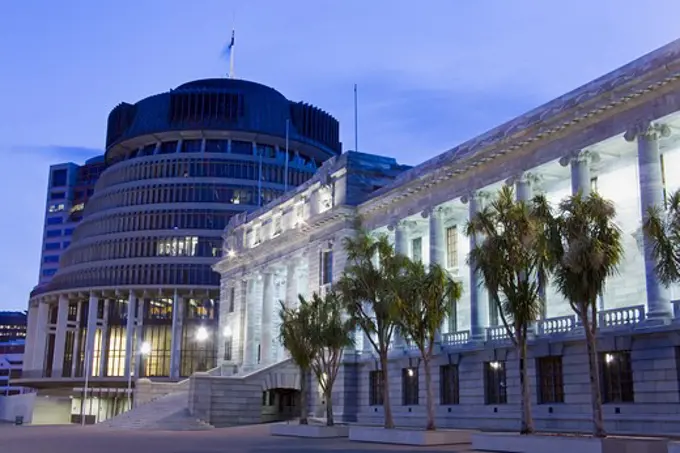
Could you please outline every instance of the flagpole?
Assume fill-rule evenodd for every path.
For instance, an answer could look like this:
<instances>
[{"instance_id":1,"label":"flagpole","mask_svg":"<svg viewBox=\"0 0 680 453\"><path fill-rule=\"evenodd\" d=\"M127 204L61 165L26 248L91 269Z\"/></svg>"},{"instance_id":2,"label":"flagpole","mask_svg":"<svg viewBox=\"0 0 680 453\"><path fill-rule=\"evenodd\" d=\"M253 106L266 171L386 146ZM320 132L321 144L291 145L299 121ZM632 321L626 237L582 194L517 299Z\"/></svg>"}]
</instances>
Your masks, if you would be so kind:
<instances>
[{"instance_id":1,"label":"flagpole","mask_svg":"<svg viewBox=\"0 0 680 453\"><path fill-rule=\"evenodd\" d=\"M234 53L235 35L235 31L236 30L232 29L232 33L231 40L229 46L229 55L230 63L229 74L229 78L234 78Z\"/></svg>"},{"instance_id":2,"label":"flagpole","mask_svg":"<svg viewBox=\"0 0 680 453\"><path fill-rule=\"evenodd\" d=\"M284 188L284 192L288 191L287 190L288 185L288 181L289 149L289 127L290 121L288 118L286 121L285 150L285 159Z\"/></svg>"},{"instance_id":3,"label":"flagpole","mask_svg":"<svg viewBox=\"0 0 680 453\"><path fill-rule=\"evenodd\" d=\"M354 87L354 118L355 140L355 151L358 151L358 117L357 96L357 85L355 82Z\"/></svg>"}]
</instances>

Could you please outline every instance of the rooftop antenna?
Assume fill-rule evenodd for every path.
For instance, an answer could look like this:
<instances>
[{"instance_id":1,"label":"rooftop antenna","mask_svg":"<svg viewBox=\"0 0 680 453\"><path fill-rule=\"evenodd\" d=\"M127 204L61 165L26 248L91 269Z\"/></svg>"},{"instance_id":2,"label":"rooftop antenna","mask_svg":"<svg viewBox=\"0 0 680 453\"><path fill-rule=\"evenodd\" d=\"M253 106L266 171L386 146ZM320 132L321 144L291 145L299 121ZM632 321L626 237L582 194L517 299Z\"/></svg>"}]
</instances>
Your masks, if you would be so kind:
<instances>
[{"instance_id":1,"label":"rooftop antenna","mask_svg":"<svg viewBox=\"0 0 680 453\"><path fill-rule=\"evenodd\" d=\"M357 85L355 82L354 87L354 121L355 143L355 150L353 150L358 152L358 117L357 96Z\"/></svg>"},{"instance_id":2,"label":"rooftop antenna","mask_svg":"<svg viewBox=\"0 0 680 453\"><path fill-rule=\"evenodd\" d=\"M235 30L236 29L232 28L231 40L224 52L229 56L229 71L227 77L233 79L234 77L234 52L235 34Z\"/></svg>"}]
</instances>

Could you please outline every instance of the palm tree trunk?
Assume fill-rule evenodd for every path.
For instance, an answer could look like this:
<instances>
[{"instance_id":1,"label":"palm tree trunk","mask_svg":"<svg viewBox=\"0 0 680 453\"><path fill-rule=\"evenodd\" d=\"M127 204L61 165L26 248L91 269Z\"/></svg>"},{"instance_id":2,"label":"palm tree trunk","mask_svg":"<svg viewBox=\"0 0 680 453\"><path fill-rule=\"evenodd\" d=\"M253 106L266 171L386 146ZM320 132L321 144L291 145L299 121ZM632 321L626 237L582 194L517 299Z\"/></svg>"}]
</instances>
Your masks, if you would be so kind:
<instances>
[{"instance_id":1,"label":"palm tree trunk","mask_svg":"<svg viewBox=\"0 0 680 453\"><path fill-rule=\"evenodd\" d=\"M594 437L602 438L606 436L603 423L602 404L600 385L596 340L594 329L591 327L595 320L589 320L587 316L587 310L582 310L585 316L581 316L581 321L584 326L585 331L589 368L589 373L591 392L591 401L593 413L593 433Z\"/></svg>"},{"instance_id":2,"label":"palm tree trunk","mask_svg":"<svg viewBox=\"0 0 680 453\"><path fill-rule=\"evenodd\" d=\"M327 420L326 425L329 426L334 426L333 406L332 403L332 387L327 383L327 388L325 392L326 406L326 416Z\"/></svg>"},{"instance_id":3,"label":"palm tree trunk","mask_svg":"<svg viewBox=\"0 0 680 453\"><path fill-rule=\"evenodd\" d=\"M307 373L305 369L301 368L300 371L300 406L301 404L300 413L300 417L299 424L304 425L308 425L308 414L306 388Z\"/></svg>"},{"instance_id":4,"label":"palm tree trunk","mask_svg":"<svg viewBox=\"0 0 680 453\"><path fill-rule=\"evenodd\" d=\"M426 430L435 430L436 428L435 424L434 403L434 399L431 378L431 370L430 357L423 355L423 362L425 377L426 396L427 414L427 421Z\"/></svg>"},{"instance_id":5,"label":"palm tree trunk","mask_svg":"<svg viewBox=\"0 0 680 453\"><path fill-rule=\"evenodd\" d=\"M383 398L384 420L384 429L394 429L395 425L394 424L393 416L391 407L389 387L388 372L388 368L387 351L380 353L380 359L382 371L383 385Z\"/></svg>"},{"instance_id":6,"label":"palm tree trunk","mask_svg":"<svg viewBox=\"0 0 680 453\"><path fill-rule=\"evenodd\" d=\"M531 407L531 395L529 385L527 361L527 339L525 333L518 333L519 365L521 392L521 427L520 434L524 435L534 433L534 428Z\"/></svg>"}]
</instances>

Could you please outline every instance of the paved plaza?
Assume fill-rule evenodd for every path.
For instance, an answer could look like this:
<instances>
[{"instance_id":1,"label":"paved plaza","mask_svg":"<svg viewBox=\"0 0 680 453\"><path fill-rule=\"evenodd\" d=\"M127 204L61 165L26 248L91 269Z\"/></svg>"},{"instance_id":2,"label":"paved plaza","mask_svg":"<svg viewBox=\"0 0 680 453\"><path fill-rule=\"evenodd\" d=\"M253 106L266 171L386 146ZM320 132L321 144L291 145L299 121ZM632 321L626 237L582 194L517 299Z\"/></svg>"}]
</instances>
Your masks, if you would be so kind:
<instances>
[{"instance_id":1,"label":"paved plaza","mask_svg":"<svg viewBox=\"0 0 680 453\"><path fill-rule=\"evenodd\" d=\"M95 427L65 426L30 426L16 427L12 425L0 425L0 453L72 453L76 452L121 453L141 452L148 453L203 453L247 452L269 453L284 452L307 453L328 451L339 452L369 452L374 451L393 452L471 452L469 446L431 447L427 448L355 443L344 439L321 440L275 437L269 436L269 426L263 425L217 429L206 431L165 432L161 431L120 431Z\"/></svg>"}]
</instances>

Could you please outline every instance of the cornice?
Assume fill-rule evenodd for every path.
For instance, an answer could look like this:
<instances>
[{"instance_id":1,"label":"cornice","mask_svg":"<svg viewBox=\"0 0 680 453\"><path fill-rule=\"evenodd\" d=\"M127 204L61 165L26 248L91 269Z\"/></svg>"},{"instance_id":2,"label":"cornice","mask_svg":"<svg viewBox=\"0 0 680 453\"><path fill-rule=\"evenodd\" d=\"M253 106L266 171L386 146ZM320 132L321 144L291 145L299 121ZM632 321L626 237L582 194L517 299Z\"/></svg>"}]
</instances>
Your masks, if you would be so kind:
<instances>
[{"instance_id":1,"label":"cornice","mask_svg":"<svg viewBox=\"0 0 680 453\"><path fill-rule=\"evenodd\" d=\"M423 191L503 155L516 152L530 145L553 140L559 134L574 130L596 122L604 113L614 109L622 109L629 103L643 95L647 95L680 79L680 39L665 46L587 84L458 146L402 174L391 184L376 191L374 197L360 205L360 214L372 214L416 193Z\"/></svg>"},{"instance_id":2,"label":"cornice","mask_svg":"<svg viewBox=\"0 0 680 453\"><path fill-rule=\"evenodd\" d=\"M292 253L309 245L319 233L333 231L339 226L346 225L348 221L353 221L356 216L356 208L349 206L339 206L316 216L305 224L295 229L285 231L281 234L261 243L258 247L241 250L237 257L223 259L213 266L213 270L221 274L232 274L244 270L246 266L252 269L271 262L272 257L277 258L283 254Z\"/></svg>"}]
</instances>

